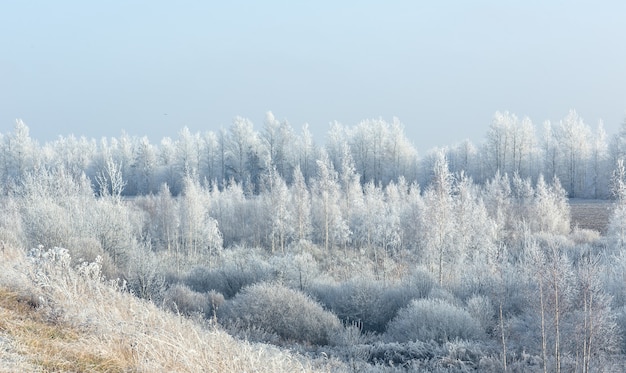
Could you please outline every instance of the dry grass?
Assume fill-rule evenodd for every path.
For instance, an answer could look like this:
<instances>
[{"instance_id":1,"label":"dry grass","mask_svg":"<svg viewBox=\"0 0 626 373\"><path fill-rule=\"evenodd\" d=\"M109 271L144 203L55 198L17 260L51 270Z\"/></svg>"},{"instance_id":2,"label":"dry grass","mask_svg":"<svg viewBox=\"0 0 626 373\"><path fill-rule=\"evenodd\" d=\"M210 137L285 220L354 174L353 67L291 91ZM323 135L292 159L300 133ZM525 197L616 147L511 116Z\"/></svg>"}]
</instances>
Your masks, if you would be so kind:
<instances>
[{"instance_id":1,"label":"dry grass","mask_svg":"<svg viewBox=\"0 0 626 373\"><path fill-rule=\"evenodd\" d=\"M84 333L70 327L49 322L45 318L42 312L36 310L28 300L22 298L16 293L4 288L0 288L0 332L3 336L6 355L2 359L3 364L0 371L56 371L125 372L128 365L126 361L122 361L116 356L104 356L93 350L93 346L88 344L89 340Z\"/></svg>"},{"instance_id":2,"label":"dry grass","mask_svg":"<svg viewBox=\"0 0 626 373\"><path fill-rule=\"evenodd\" d=\"M140 300L109 285L104 284L91 274L80 273L57 263L39 268L32 265L18 250L0 253L0 345L4 344L0 357L0 371L113 372L303 372L344 370L340 364L330 361L315 361L265 345L254 345L236 340L217 328L201 324L161 310L151 303Z\"/></svg>"}]
</instances>

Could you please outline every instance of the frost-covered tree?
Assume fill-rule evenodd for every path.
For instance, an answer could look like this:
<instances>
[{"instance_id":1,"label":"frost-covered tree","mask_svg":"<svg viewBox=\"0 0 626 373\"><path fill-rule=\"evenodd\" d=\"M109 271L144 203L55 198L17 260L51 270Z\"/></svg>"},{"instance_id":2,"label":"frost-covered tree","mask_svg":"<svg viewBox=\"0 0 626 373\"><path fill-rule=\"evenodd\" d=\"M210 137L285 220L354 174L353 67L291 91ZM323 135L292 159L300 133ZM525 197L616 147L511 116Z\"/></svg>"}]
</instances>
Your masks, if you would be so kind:
<instances>
[{"instance_id":1,"label":"frost-covered tree","mask_svg":"<svg viewBox=\"0 0 626 373\"><path fill-rule=\"evenodd\" d=\"M565 190L562 188L558 178L554 179L551 185L547 184L540 174L536 187L535 195L533 220L531 223L535 231L554 234L567 234L570 230L570 211Z\"/></svg>"},{"instance_id":2,"label":"frost-covered tree","mask_svg":"<svg viewBox=\"0 0 626 373\"><path fill-rule=\"evenodd\" d=\"M117 201L121 200L121 197L127 184L122 175L122 165L115 162L111 156L110 156L105 159L103 167L96 176L96 180L98 188L98 192L101 197L111 198Z\"/></svg>"},{"instance_id":3,"label":"frost-covered tree","mask_svg":"<svg viewBox=\"0 0 626 373\"><path fill-rule=\"evenodd\" d=\"M363 196L363 202L358 221L353 228L354 230L355 242L359 242L363 246L369 248L377 248L382 247L382 238L384 227L384 221L386 218L385 203L383 191L381 188L374 185L373 181L369 181L364 187Z\"/></svg>"},{"instance_id":4,"label":"frost-covered tree","mask_svg":"<svg viewBox=\"0 0 626 373\"><path fill-rule=\"evenodd\" d=\"M617 202L610 219L607 234L612 244L617 250L621 250L626 247L626 167L623 159L619 159L616 164L616 168L613 172L611 183L611 190L613 198L615 198Z\"/></svg>"},{"instance_id":5,"label":"frost-covered tree","mask_svg":"<svg viewBox=\"0 0 626 373\"><path fill-rule=\"evenodd\" d=\"M535 152L535 143L534 128L532 123L528 117L520 120L515 114L507 112L496 112L487 134L487 141L486 145L490 167L493 173L500 170L500 173L508 173L512 174L516 172L525 177L530 175L533 161L532 157Z\"/></svg>"},{"instance_id":6,"label":"frost-covered tree","mask_svg":"<svg viewBox=\"0 0 626 373\"><path fill-rule=\"evenodd\" d=\"M480 178L482 174L481 166L478 157L478 150L470 140L467 139L448 150L447 155L449 162L449 167L451 172L456 173L463 172L474 179L478 176Z\"/></svg>"},{"instance_id":7,"label":"frost-covered tree","mask_svg":"<svg viewBox=\"0 0 626 373\"><path fill-rule=\"evenodd\" d=\"M41 168L24 174L18 188L10 198L15 198L20 209L21 224L25 231L27 247L36 247L40 245L47 248L68 246L73 238L89 234L87 221L89 212L87 204L94 204L93 194L88 181L84 176L76 179L68 172L62 168L52 169Z\"/></svg>"},{"instance_id":8,"label":"frost-covered tree","mask_svg":"<svg viewBox=\"0 0 626 373\"><path fill-rule=\"evenodd\" d=\"M534 189L530 178L523 178L516 172L511 179L511 201L515 212L517 216L517 230L524 230L524 225L529 224L534 220L534 212L533 208L535 200L535 189ZM540 175L540 179L544 177Z\"/></svg>"},{"instance_id":9,"label":"frost-covered tree","mask_svg":"<svg viewBox=\"0 0 626 373\"><path fill-rule=\"evenodd\" d=\"M175 143L175 162L178 176L181 180L187 177L198 179L201 161L201 145L202 143L199 134L192 134L187 127L183 127L183 129L179 132L177 141Z\"/></svg>"},{"instance_id":10,"label":"frost-covered tree","mask_svg":"<svg viewBox=\"0 0 626 373\"><path fill-rule=\"evenodd\" d=\"M529 117L525 117L514 126L512 135L513 139L513 166L512 171L518 173L523 177L533 176L535 164L535 157L537 153L536 147L535 130L533 124Z\"/></svg>"},{"instance_id":11,"label":"frost-covered tree","mask_svg":"<svg viewBox=\"0 0 626 373\"><path fill-rule=\"evenodd\" d=\"M200 178L205 179L210 181L221 182L222 176L220 173L220 154L219 137L213 132L210 131L205 133L201 139L202 143L201 149L203 150L200 159Z\"/></svg>"},{"instance_id":12,"label":"frost-covered tree","mask_svg":"<svg viewBox=\"0 0 626 373\"><path fill-rule=\"evenodd\" d=\"M286 245L294 233L294 218L292 211L289 207L290 199L290 194L286 183L273 165L269 170L265 177L264 184L264 191L263 196L265 200L263 207L265 211L266 220L269 226L269 241L272 253L278 250L284 253Z\"/></svg>"},{"instance_id":13,"label":"frost-covered tree","mask_svg":"<svg viewBox=\"0 0 626 373\"><path fill-rule=\"evenodd\" d=\"M424 201L421 194L420 186L416 183L409 185L398 183L399 187L403 185L406 190L406 198L404 202L403 207L400 213L400 226L402 233L404 246L408 249L417 251L422 247L421 236L422 228L422 224L425 219L421 219L424 212Z\"/></svg>"},{"instance_id":14,"label":"frost-covered tree","mask_svg":"<svg viewBox=\"0 0 626 373\"><path fill-rule=\"evenodd\" d=\"M309 240L312 228L311 223L311 196L308 188L306 184L304 176L301 171L298 165L294 171L293 182L291 186L291 201L290 205L292 209L291 215L293 216L295 227L295 231L294 233L296 241Z\"/></svg>"},{"instance_id":15,"label":"frost-covered tree","mask_svg":"<svg viewBox=\"0 0 626 373\"><path fill-rule=\"evenodd\" d=\"M497 172L493 178L487 181L483 190L483 198L489 217L493 220L495 224L497 241L501 243L509 241L514 235L514 228L515 226L513 217L511 195L511 187L508 175Z\"/></svg>"},{"instance_id":16,"label":"frost-covered tree","mask_svg":"<svg viewBox=\"0 0 626 373\"><path fill-rule=\"evenodd\" d=\"M550 121L545 121L543 125L542 147L543 161L543 174L552 177L556 175L559 170L559 164L560 160L558 143L555 132L555 128Z\"/></svg>"},{"instance_id":17,"label":"frost-covered tree","mask_svg":"<svg viewBox=\"0 0 626 373\"><path fill-rule=\"evenodd\" d=\"M127 265L130 252L137 243L138 231L140 223L138 215L135 212L134 206L128 205L112 195L107 195L97 199L90 214L89 225L89 230L91 237L94 237L102 248L111 258L114 265L121 269Z\"/></svg>"},{"instance_id":18,"label":"frost-covered tree","mask_svg":"<svg viewBox=\"0 0 626 373\"><path fill-rule=\"evenodd\" d=\"M298 154L296 156L302 175L307 183L315 174L317 152L313 136L310 131L308 124L303 124L301 135L297 138L294 152Z\"/></svg>"},{"instance_id":19,"label":"frost-covered tree","mask_svg":"<svg viewBox=\"0 0 626 373\"><path fill-rule=\"evenodd\" d=\"M590 181L590 190L586 193L588 196L596 199L609 197L609 186L610 174L608 146L605 133L603 122L599 121L598 125L593 138L593 142L591 150Z\"/></svg>"},{"instance_id":20,"label":"frost-covered tree","mask_svg":"<svg viewBox=\"0 0 626 373\"><path fill-rule=\"evenodd\" d=\"M244 244L251 235L250 221L251 217L247 214L248 204L242 185L231 180L231 182L221 191L217 188L213 188L211 196L210 215L216 219L222 233L224 242L224 246L231 246L237 244Z\"/></svg>"},{"instance_id":21,"label":"frost-covered tree","mask_svg":"<svg viewBox=\"0 0 626 373\"><path fill-rule=\"evenodd\" d=\"M192 257L196 257L207 254L209 258L217 250L221 248L223 243L221 233L218 228L218 224L216 220L210 216L210 204L209 193L196 181L190 177L186 177L183 182L183 189L179 206L180 237L182 250L188 255Z\"/></svg>"},{"instance_id":22,"label":"frost-covered tree","mask_svg":"<svg viewBox=\"0 0 626 373\"><path fill-rule=\"evenodd\" d=\"M626 159L626 119L624 119L621 124L618 132L612 136L610 147L610 161L612 165L615 165L619 159Z\"/></svg>"},{"instance_id":23,"label":"frost-covered tree","mask_svg":"<svg viewBox=\"0 0 626 373\"><path fill-rule=\"evenodd\" d=\"M275 117L271 111L266 113L263 130L261 136L263 143L266 148L266 152L269 156L269 164L277 169L276 170L283 179L287 180L291 177L293 165L292 162L293 157L290 153L293 149L289 145L293 143L295 137L291 126L288 121L279 122Z\"/></svg>"},{"instance_id":24,"label":"frost-covered tree","mask_svg":"<svg viewBox=\"0 0 626 373\"><path fill-rule=\"evenodd\" d=\"M119 139L115 138L111 138L111 153L113 160L119 164L123 180L126 182L125 193L133 195L137 192L133 190L129 190L129 182L133 177L133 173L132 166L134 162L134 157L137 140L123 131Z\"/></svg>"},{"instance_id":25,"label":"frost-covered tree","mask_svg":"<svg viewBox=\"0 0 626 373\"><path fill-rule=\"evenodd\" d=\"M488 131L487 136L487 151L489 155L490 167L493 173L497 172L506 173L507 171L507 165L510 161L509 157L511 144L510 129L514 124L512 122L516 121L517 117L507 112L504 113L496 112Z\"/></svg>"},{"instance_id":26,"label":"frost-covered tree","mask_svg":"<svg viewBox=\"0 0 626 373\"><path fill-rule=\"evenodd\" d=\"M342 156L343 156L344 145L348 140L348 129L342 124L334 120L330 125L330 128L326 134L326 139L324 149L326 153L325 157L327 157L335 170L340 169Z\"/></svg>"},{"instance_id":27,"label":"frost-covered tree","mask_svg":"<svg viewBox=\"0 0 626 373\"><path fill-rule=\"evenodd\" d=\"M401 124L396 119L393 129L391 125L380 118L378 119L371 119L362 121L352 130L349 142L353 150L353 154L357 168L357 172L362 176L362 183L372 182L387 184L393 176L394 168L404 167L409 168L410 162L406 157L410 157L410 150L403 138L402 129Z\"/></svg>"},{"instance_id":28,"label":"frost-covered tree","mask_svg":"<svg viewBox=\"0 0 626 373\"><path fill-rule=\"evenodd\" d=\"M343 145L343 153L341 158L341 162L339 170L339 181L342 193L341 202L342 215L352 231L354 231L354 226L360 224L356 216L361 208L363 207L363 189L361 185L360 176L357 174L355 165L351 154L349 145L345 142Z\"/></svg>"},{"instance_id":29,"label":"frost-covered tree","mask_svg":"<svg viewBox=\"0 0 626 373\"><path fill-rule=\"evenodd\" d=\"M440 151L434 165L431 183L424 194L424 210L422 215L423 241L424 249L427 259L427 264L436 275L440 285L443 285L444 275L444 266L454 257L452 252L453 248L454 216L454 210L452 192L454 177L449 171L447 162L444 152Z\"/></svg>"},{"instance_id":30,"label":"frost-covered tree","mask_svg":"<svg viewBox=\"0 0 626 373\"><path fill-rule=\"evenodd\" d=\"M406 137L404 131L404 126L398 118L394 117L392 122L389 126L386 140L384 152L386 159L386 163L383 169L383 182L397 181L401 176L408 180L412 180L416 177L417 165L417 151Z\"/></svg>"},{"instance_id":31,"label":"frost-covered tree","mask_svg":"<svg viewBox=\"0 0 626 373\"><path fill-rule=\"evenodd\" d=\"M176 150L175 145L171 138L166 137L161 140L158 154L158 158L160 167L161 180L168 185L172 194L179 195L182 188L176 169Z\"/></svg>"},{"instance_id":32,"label":"frost-covered tree","mask_svg":"<svg viewBox=\"0 0 626 373\"><path fill-rule=\"evenodd\" d=\"M317 176L313 181L311 189L313 200L312 206L313 220L317 234L317 241L323 244L326 251L338 245L343 245L348 242L350 236L350 232L347 224L342 216L340 206L340 198L341 196L337 173L326 153L322 151L321 158L317 161L318 169Z\"/></svg>"},{"instance_id":33,"label":"frost-covered tree","mask_svg":"<svg viewBox=\"0 0 626 373\"><path fill-rule=\"evenodd\" d=\"M558 148L560 161L557 170L557 175L564 184L571 197L583 195L585 191L587 179L587 165L591 151L591 144L589 140L593 138L591 131L578 114L573 109L568 114L564 119L560 121L558 126L553 129L553 134Z\"/></svg>"},{"instance_id":34,"label":"frost-covered tree","mask_svg":"<svg viewBox=\"0 0 626 373\"><path fill-rule=\"evenodd\" d=\"M226 145L226 177L244 185L244 188L248 188L254 190L259 187L260 178L267 165L267 159L261 148L258 134L254 131L253 124L250 120L240 117L236 117L230 127Z\"/></svg>"},{"instance_id":35,"label":"frost-covered tree","mask_svg":"<svg viewBox=\"0 0 626 373\"><path fill-rule=\"evenodd\" d=\"M132 183L135 194L144 195L154 192L156 192L155 182L157 169L157 153L153 145L149 142L148 138L144 136L137 143L133 164L131 165L132 175L131 183Z\"/></svg>"},{"instance_id":36,"label":"frost-covered tree","mask_svg":"<svg viewBox=\"0 0 626 373\"><path fill-rule=\"evenodd\" d=\"M35 150L37 146L36 142L30 138L29 129L25 123L21 119L17 119L14 128L14 132L4 136L0 155L2 163L2 169L3 179L5 183L10 180L19 180L23 175L34 167L36 163L36 155Z\"/></svg>"},{"instance_id":37,"label":"frost-covered tree","mask_svg":"<svg viewBox=\"0 0 626 373\"><path fill-rule=\"evenodd\" d=\"M155 197L154 217L151 217L154 229L150 233L157 244L155 248L164 250L169 254L179 251L179 233L178 229L179 225L180 217L178 213L178 203L172 196L169 188L167 184L163 183L158 193Z\"/></svg>"},{"instance_id":38,"label":"frost-covered tree","mask_svg":"<svg viewBox=\"0 0 626 373\"><path fill-rule=\"evenodd\" d=\"M589 348L600 348L591 354L597 357L604 353L594 334L604 327L608 332L615 324L610 318L605 318L609 305L601 289L594 287L593 272L598 270L594 263L596 259L593 254L586 254L582 257L572 257L572 251L568 250L565 242L561 237L554 235L543 235L541 240L530 239L527 243L523 268L526 272L532 286L529 290L535 293L537 302L532 302L526 312L537 312L538 319L535 325L541 336L541 353L544 371L562 371L566 360L575 359L583 371L587 371L584 366L590 361ZM607 334L607 347L615 344L614 334Z\"/></svg>"},{"instance_id":39,"label":"frost-covered tree","mask_svg":"<svg viewBox=\"0 0 626 373\"><path fill-rule=\"evenodd\" d=\"M374 255L375 273L377 278L386 277L386 270L383 262L390 256L394 254L400 249L402 242L398 207L381 186L375 186L372 180L365 185L363 195L363 201L358 209L359 213L358 218L353 226L353 241L371 250Z\"/></svg>"},{"instance_id":40,"label":"frost-covered tree","mask_svg":"<svg viewBox=\"0 0 626 373\"><path fill-rule=\"evenodd\" d=\"M483 202L479 197L479 193L471 178L462 172L457 176L453 185L454 235L453 243L456 254L456 262L462 267L466 262L474 260L480 260L485 257L483 254L493 246L496 240L496 231L494 222L489 218L487 210Z\"/></svg>"},{"instance_id":41,"label":"frost-covered tree","mask_svg":"<svg viewBox=\"0 0 626 373\"><path fill-rule=\"evenodd\" d=\"M600 274L607 269L601 265L601 256L593 254L580 258L574 270L575 278L575 329L574 347L576 352L577 360L581 362L582 372L588 373L602 367L605 358L617 352L619 343L619 329L616 323L615 314L611 308L611 296L606 292Z\"/></svg>"},{"instance_id":42,"label":"frost-covered tree","mask_svg":"<svg viewBox=\"0 0 626 373\"><path fill-rule=\"evenodd\" d=\"M50 144L52 156L48 163L52 167L62 167L74 177L80 177L83 173L89 175L91 171L91 167L97 150L97 145L95 140L89 140L85 137L76 138L75 136L71 135L66 137L61 136Z\"/></svg>"}]
</instances>

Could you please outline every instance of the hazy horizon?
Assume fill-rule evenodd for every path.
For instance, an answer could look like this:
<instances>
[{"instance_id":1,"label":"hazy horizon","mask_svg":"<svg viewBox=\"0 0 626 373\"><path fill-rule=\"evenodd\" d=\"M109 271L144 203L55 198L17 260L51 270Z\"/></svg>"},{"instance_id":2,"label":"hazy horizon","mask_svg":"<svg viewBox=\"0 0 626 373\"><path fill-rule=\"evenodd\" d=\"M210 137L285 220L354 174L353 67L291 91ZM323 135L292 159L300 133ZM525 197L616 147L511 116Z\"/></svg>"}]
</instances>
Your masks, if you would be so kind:
<instances>
[{"instance_id":1,"label":"hazy horizon","mask_svg":"<svg viewBox=\"0 0 626 373\"><path fill-rule=\"evenodd\" d=\"M5 48L0 56L0 133L11 132L16 118L22 118L31 130L31 136L41 142L72 134L91 138L118 137L123 131L132 136L148 136L152 141L175 136L185 125L193 132L215 131L229 126L235 116L247 117L261 130L266 111L272 111L278 120L288 120L297 132L305 122L322 143L332 120L350 127L367 118L400 119L409 138L421 154L436 146L453 145L467 138L477 143L482 140L496 110L530 117L538 130L546 119L557 122L574 108L592 129L601 118L608 134L615 134L626 114L626 75L623 68L626 52L622 47L626 26L622 20L626 2L535 2L520 4L493 1L424 3L404 1L390 3L360 2L299 4L274 1L252 4L185 1L175 6L163 1L144 2L83 3L66 0L56 2L20 2L6 5L0 15L0 41Z\"/></svg>"}]
</instances>

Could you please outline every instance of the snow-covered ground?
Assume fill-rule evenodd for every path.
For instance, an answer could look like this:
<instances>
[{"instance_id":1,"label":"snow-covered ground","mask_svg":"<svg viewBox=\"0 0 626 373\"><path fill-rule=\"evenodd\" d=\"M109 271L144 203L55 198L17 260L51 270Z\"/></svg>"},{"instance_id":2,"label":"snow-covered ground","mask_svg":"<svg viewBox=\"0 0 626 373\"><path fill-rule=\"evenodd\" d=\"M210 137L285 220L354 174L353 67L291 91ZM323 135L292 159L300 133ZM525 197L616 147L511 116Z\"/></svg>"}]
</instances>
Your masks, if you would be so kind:
<instances>
[{"instance_id":1,"label":"snow-covered ground","mask_svg":"<svg viewBox=\"0 0 626 373\"><path fill-rule=\"evenodd\" d=\"M598 231L602 234L606 233L610 217L613 211L614 205L614 200L581 199L575 198L569 200L571 215L571 224L572 228L577 227L584 229L590 229Z\"/></svg>"}]
</instances>

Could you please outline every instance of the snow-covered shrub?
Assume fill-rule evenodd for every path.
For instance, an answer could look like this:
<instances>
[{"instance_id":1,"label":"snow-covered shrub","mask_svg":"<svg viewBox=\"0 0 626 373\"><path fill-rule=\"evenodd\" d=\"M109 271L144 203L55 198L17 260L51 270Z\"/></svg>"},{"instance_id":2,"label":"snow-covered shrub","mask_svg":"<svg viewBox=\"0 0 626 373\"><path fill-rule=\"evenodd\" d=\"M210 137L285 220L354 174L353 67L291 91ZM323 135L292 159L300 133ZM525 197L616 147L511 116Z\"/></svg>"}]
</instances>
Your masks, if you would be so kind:
<instances>
[{"instance_id":1,"label":"snow-covered shrub","mask_svg":"<svg viewBox=\"0 0 626 373\"><path fill-rule=\"evenodd\" d=\"M309 287L311 283L320 273L317 262L313 256L307 252L295 254L290 253L280 256L273 256L270 260L270 264L278 280L289 287L303 291Z\"/></svg>"},{"instance_id":2,"label":"snow-covered shrub","mask_svg":"<svg viewBox=\"0 0 626 373\"><path fill-rule=\"evenodd\" d=\"M496 314L495 309L491 301L488 297L480 295L475 295L470 298L467 302L467 309L470 314L474 319L478 321L483 331L488 332L492 330L494 326L495 314Z\"/></svg>"},{"instance_id":3,"label":"snow-covered shrub","mask_svg":"<svg viewBox=\"0 0 626 373\"><path fill-rule=\"evenodd\" d=\"M181 284L177 284L166 290L164 294L164 304L166 307L174 312L188 316L197 313L203 313L209 310L210 304L207 294L203 294L196 292Z\"/></svg>"},{"instance_id":4,"label":"snow-covered shrub","mask_svg":"<svg viewBox=\"0 0 626 373\"><path fill-rule=\"evenodd\" d=\"M399 311L397 316L389 323L386 334L387 340L400 342L413 341L426 341L433 340L441 343L457 339L479 339L483 337L480 323L476 320L465 310L440 299L421 299L414 301L407 307Z\"/></svg>"},{"instance_id":5,"label":"snow-covered shrub","mask_svg":"<svg viewBox=\"0 0 626 373\"><path fill-rule=\"evenodd\" d=\"M399 366L409 366L412 361L418 361L427 362L441 354L442 350L437 344L431 341L412 341L405 343L392 342L388 343L379 342L368 346L369 352L369 362L375 364Z\"/></svg>"},{"instance_id":6,"label":"snow-covered shrub","mask_svg":"<svg viewBox=\"0 0 626 373\"><path fill-rule=\"evenodd\" d=\"M43 200L32 202L22 208L22 224L25 228L25 234L28 238L27 243L31 248L40 245L47 248L58 246L63 247L67 247L68 239L71 235L71 229L69 222L67 211L51 200Z\"/></svg>"},{"instance_id":7,"label":"snow-covered shrub","mask_svg":"<svg viewBox=\"0 0 626 373\"><path fill-rule=\"evenodd\" d=\"M384 302L385 289L380 282L368 279L355 279L350 281L338 284L318 283L314 284L311 290L315 297L323 304L340 318L346 322L358 322L364 331L379 331L383 330L387 322L391 319L388 315Z\"/></svg>"},{"instance_id":8,"label":"snow-covered shrub","mask_svg":"<svg viewBox=\"0 0 626 373\"><path fill-rule=\"evenodd\" d=\"M623 306L616 310L616 322L620 333L620 337L621 341L620 349L622 353L626 353L626 306Z\"/></svg>"},{"instance_id":9,"label":"snow-covered shrub","mask_svg":"<svg viewBox=\"0 0 626 373\"><path fill-rule=\"evenodd\" d=\"M600 239L601 235L599 231L591 229L585 229L577 227L574 227L571 234L570 233L570 238L577 244L592 244L596 242Z\"/></svg>"},{"instance_id":10,"label":"snow-covered shrub","mask_svg":"<svg viewBox=\"0 0 626 373\"><path fill-rule=\"evenodd\" d=\"M164 271L163 264L152 250L144 245L140 244L134 244L128 255L128 261L126 265L127 268L125 276L130 290L136 295L141 298L157 301L161 299L165 284Z\"/></svg>"},{"instance_id":11,"label":"snow-covered shrub","mask_svg":"<svg viewBox=\"0 0 626 373\"><path fill-rule=\"evenodd\" d=\"M329 343L333 335L341 330L342 326L338 318L330 312L326 311L317 303L305 294L276 283L259 283L245 288L222 307L219 318L231 324L235 324L241 328L259 328L271 333L275 333L283 339L322 345Z\"/></svg>"},{"instance_id":12,"label":"snow-covered shrub","mask_svg":"<svg viewBox=\"0 0 626 373\"><path fill-rule=\"evenodd\" d=\"M415 298L424 298L428 297L435 285L435 280L432 274L425 269L421 268L417 268L403 281L402 285L406 288L411 290L410 291L415 294Z\"/></svg>"},{"instance_id":13,"label":"snow-covered shrub","mask_svg":"<svg viewBox=\"0 0 626 373\"><path fill-rule=\"evenodd\" d=\"M347 322L358 322L364 331L382 333L390 320L394 318L399 310L405 307L414 299L418 299L427 296L430 292L434 283L430 275L421 272L417 272L405 281L393 283L386 283L382 281L366 278L353 279L339 284L330 283L315 283L310 290L317 299L341 319Z\"/></svg>"},{"instance_id":14,"label":"snow-covered shrub","mask_svg":"<svg viewBox=\"0 0 626 373\"><path fill-rule=\"evenodd\" d=\"M184 282L188 287L198 292L206 292L214 290L224 295L227 299L233 297L243 288L250 285L271 279L271 270L266 266L239 266L231 264L227 264L219 269L210 269L200 266L195 268L185 277Z\"/></svg>"},{"instance_id":15,"label":"snow-covered shrub","mask_svg":"<svg viewBox=\"0 0 626 373\"><path fill-rule=\"evenodd\" d=\"M215 266L198 266L192 269L188 275L184 276L183 282L190 288L195 291L203 293L213 290L221 293L227 299L231 298L236 294L244 287L257 283L270 280L276 277L276 273L267 262L260 250L245 248L232 248L234 249L224 250L218 262Z\"/></svg>"}]
</instances>

